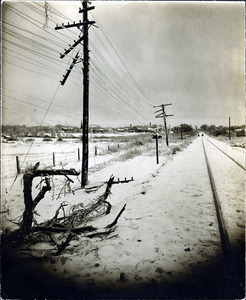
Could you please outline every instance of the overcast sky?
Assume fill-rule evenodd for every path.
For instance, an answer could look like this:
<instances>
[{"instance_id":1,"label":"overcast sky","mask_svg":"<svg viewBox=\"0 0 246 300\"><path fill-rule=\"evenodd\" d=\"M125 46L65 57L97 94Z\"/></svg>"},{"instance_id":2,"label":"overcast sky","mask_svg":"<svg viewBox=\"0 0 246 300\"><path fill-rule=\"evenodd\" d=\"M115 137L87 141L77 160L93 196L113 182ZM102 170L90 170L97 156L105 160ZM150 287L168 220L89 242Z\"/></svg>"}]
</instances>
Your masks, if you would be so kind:
<instances>
[{"instance_id":1,"label":"overcast sky","mask_svg":"<svg viewBox=\"0 0 246 300\"><path fill-rule=\"evenodd\" d=\"M173 103L165 108L168 114L175 114L167 120L171 126L186 123L199 126L203 124L228 125L229 115L233 125L244 124L245 113L244 80L245 69L244 56L244 25L245 7L244 2L161 2L104 1L91 3L96 7L89 15L89 20L95 20L98 27L91 27L89 31L90 45L90 123L105 126L119 126L133 124L163 123L161 119L155 119L155 105ZM81 20L82 16L77 12L82 3L69 1L50 1L52 2L4 3L2 7L3 31L3 41L2 62L3 70L2 93L2 116L4 124L49 125L59 124L80 126L82 115L82 62L76 65L64 86L59 84L77 51L82 55L82 44L61 60L59 55L78 39L80 32L77 28L58 30L53 29L58 24Z\"/></svg>"}]
</instances>

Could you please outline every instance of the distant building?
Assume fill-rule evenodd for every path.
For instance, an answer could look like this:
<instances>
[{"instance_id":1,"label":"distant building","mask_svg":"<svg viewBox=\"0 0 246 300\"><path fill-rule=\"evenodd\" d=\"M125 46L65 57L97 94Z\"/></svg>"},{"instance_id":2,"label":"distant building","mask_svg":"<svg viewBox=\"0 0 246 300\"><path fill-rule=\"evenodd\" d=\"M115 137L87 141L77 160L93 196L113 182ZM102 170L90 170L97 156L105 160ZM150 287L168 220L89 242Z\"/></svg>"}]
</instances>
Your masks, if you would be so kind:
<instances>
[{"instance_id":1,"label":"distant building","mask_svg":"<svg viewBox=\"0 0 246 300\"><path fill-rule=\"evenodd\" d=\"M236 138L237 137L244 137L245 135L245 129L235 129Z\"/></svg>"},{"instance_id":2,"label":"distant building","mask_svg":"<svg viewBox=\"0 0 246 300\"><path fill-rule=\"evenodd\" d=\"M89 127L89 132L92 133L103 133L104 131L104 130L101 126L93 124L92 123Z\"/></svg>"},{"instance_id":3,"label":"distant building","mask_svg":"<svg viewBox=\"0 0 246 300\"><path fill-rule=\"evenodd\" d=\"M43 138L52 138L51 134L49 133L44 133L43 136Z\"/></svg>"},{"instance_id":4,"label":"distant building","mask_svg":"<svg viewBox=\"0 0 246 300\"><path fill-rule=\"evenodd\" d=\"M73 131L73 128L71 127L62 127L62 131L66 132L70 132Z\"/></svg>"}]
</instances>

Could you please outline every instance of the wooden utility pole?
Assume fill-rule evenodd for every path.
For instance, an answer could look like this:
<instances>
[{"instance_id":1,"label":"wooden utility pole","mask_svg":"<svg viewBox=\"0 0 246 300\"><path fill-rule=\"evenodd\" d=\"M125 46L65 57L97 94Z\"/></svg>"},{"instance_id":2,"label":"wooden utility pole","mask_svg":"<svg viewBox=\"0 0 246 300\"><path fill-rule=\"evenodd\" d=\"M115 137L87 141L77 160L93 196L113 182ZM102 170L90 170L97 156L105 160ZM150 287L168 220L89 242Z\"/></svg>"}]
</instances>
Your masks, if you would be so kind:
<instances>
[{"instance_id":1,"label":"wooden utility pole","mask_svg":"<svg viewBox=\"0 0 246 300\"><path fill-rule=\"evenodd\" d=\"M164 122L164 127L166 139L166 143L167 147L169 145L168 138L168 132L166 120L166 117L170 116L174 116L172 115L167 115L165 111L165 106L172 105L172 103L168 103L170 104L162 104L158 106L153 106L156 107L160 107L162 108L154 113L160 113L155 117L158 118L163 118Z\"/></svg>"},{"instance_id":2,"label":"wooden utility pole","mask_svg":"<svg viewBox=\"0 0 246 300\"><path fill-rule=\"evenodd\" d=\"M231 132L231 127L230 116L229 118L229 138L231 141L231 133L230 130Z\"/></svg>"},{"instance_id":3,"label":"wooden utility pole","mask_svg":"<svg viewBox=\"0 0 246 300\"><path fill-rule=\"evenodd\" d=\"M88 142L89 120L89 62L88 39L88 14L87 1L83 1L83 10L81 11L83 14L83 24L84 22L83 29L84 42L83 45L83 127L82 150L83 155L82 160L82 166L81 183L81 187L83 187L87 184L88 180L88 165L89 151Z\"/></svg>"},{"instance_id":4,"label":"wooden utility pole","mask_svg":"<svg viewBox=\"0 0 246 300\"><path fill-rule=\"evenodd\" d=\"M94 9L94 6L88 8L88 1L83 1L82 5L82 9L79 9L79 13L83 13L83 22L79 21L78 23L74 23L60 26L56 25L55 30L67 28L76 27L82 32L83 32L83 36L81 37L72 45L62 54L61 53L60 58L63 58L78 45L83 41L83 59L79 61L79 52L77 53L65 75L62 81L61 80L61 85L64 85L74 65L78 62L83 61L83 122L82 151L82 155L81 178L81 187L83 187L87 184L88 180L88 170L89 148L88 144L89 126L89 51L88 46L89 42L88 33L89 26L94 25L95 21L88 21L88 11ZM83 30L79 29L83 26Z\"/></svg>"}]
</instances>

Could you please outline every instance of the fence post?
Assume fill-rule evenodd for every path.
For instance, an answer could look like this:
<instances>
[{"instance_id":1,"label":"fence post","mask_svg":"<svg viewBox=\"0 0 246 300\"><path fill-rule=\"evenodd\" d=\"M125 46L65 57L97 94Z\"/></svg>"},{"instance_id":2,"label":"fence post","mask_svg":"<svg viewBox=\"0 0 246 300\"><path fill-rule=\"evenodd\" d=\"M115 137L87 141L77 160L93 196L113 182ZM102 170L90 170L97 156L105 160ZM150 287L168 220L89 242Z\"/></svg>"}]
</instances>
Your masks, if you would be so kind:
<instances>
[{"instance_id":1,"label":"fence post","mask_svg":"<svg viewBox=\"0 0 246 300\"><path fill-rule=\"evenodd\" d=\"M20 174L20 169L19 158L20 157L16 156L16 164L17 170L17 174Z\"/></svg>"},{"instance_id":2,"label":"fence post","mask_svg":"<svg viewBox=\"0 0 246 300\"><path fill-rule=\"evenodd\" d=\"M118 143L118 148L119 150L120 146Z\"/></svg>"},{"instance_id":3,"label":"fence post","mask_svg":"<svg viewBox=\"0 0 246 300\"><path fill-rule=\"evenodd\" d=\"M80 149L78 147L78 161L80 161Z\"/></svg>"},{"instance_id":4,"label":"fence post","mask_svg":"<svg viewBox=\"0 0 246 300\"><path fill-rule=\"evenodd\" d=\"M53 151L53 165L55 168L55 153Z\"/></svg>"},{"instance_id":5,"label":"fence post","mask_svg":"<svg viewBox=\"0 0 246 300\"><path fill-rule=\"evenodd\" d=\"M97 146L95 146L95 157L97 154Z\"/></svg>"}]
</instances>

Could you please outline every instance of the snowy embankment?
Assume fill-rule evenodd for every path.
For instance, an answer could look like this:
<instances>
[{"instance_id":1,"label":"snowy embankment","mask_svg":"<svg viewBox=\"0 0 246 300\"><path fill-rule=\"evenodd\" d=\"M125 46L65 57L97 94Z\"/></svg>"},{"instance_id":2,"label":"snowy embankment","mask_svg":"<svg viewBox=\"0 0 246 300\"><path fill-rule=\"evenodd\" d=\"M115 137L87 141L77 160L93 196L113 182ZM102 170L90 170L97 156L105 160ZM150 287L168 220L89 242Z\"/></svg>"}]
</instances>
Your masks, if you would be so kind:
<instances>
[{"instance_id":1,"label":"snowy embankment","mask_svg":"<svg viewBox=\"0 0 246 300\"><path fill-rule=\"evenodd\" d=\"M85 292L87 296L93 295L99 297L103 295L110 297L116 292L124 291L125 295L143 295L147 288L152 297L182 296L187 298L191 293L193 298L201 293L206 293L207 286L203 279L204 274L208 272L212 279L207 291L215 288L220 277L215 269L222 259L222 251L215 209L202 146L201 138L196 138L190 145L181 152L161 158L159 166L155 162L155 157L143 156L137 157L124 162L118 162L91 174L89 185L93 185L107 181L112 174L117 178L124 179L133 177L134 181L127 183L113 185L109 200L113 207L110 214L95 220L87 224L102 228L112 222L122 207L126 204L126 208L119 220L115 231L105 239L99 237L92 239L79 235L70 244L60 256L56 257L47 255L50 246L42 242L29 245L28 250L22 249L23 254L38 258L43 257L41 268L51 277L59 278L59 282L52 282L52 289L46 290L46 297L58 297L69 298L72 294L66 294L66 287L60 288L62 281L70 286L75 295ZM35 220L39 221L53 217L61 199L55 200L54 192L49 194L37 205ZM84 190L76 190L75 195L69 194L62 198L71 206L80 203L86 204L104 191L104 185L94 194L89 194ZM14 206L18 205L18 213L24 210L21 191L16 189L12 195L12 199ZM178 285L189 283L193 287L188 291L178 290ZM40 268L40 262L33 260L32 269ZM232 178L238 175L232 173ZM174 289L170 288L174 283ZM75 186L80 184L76 181ZM215 271L210 273L211 269Z\"/></svg>"},{"instance_id":2,"label":"snowy embankment","mask_svg":"<svg viewBox=\"0 0 246 300\"><path fill-rule=\"evenodd\" d=\"M226 140L222 141L212 137L205 135L205 139L206 138L210 141L216 146L218 147L228 155L231 157L240 164L245 167L245 144L242 143L243 139L245 143L245 141L245 139L240 138L238 142L235 142L235 138L234 140Z\"/></svg>"}]
</instances>

